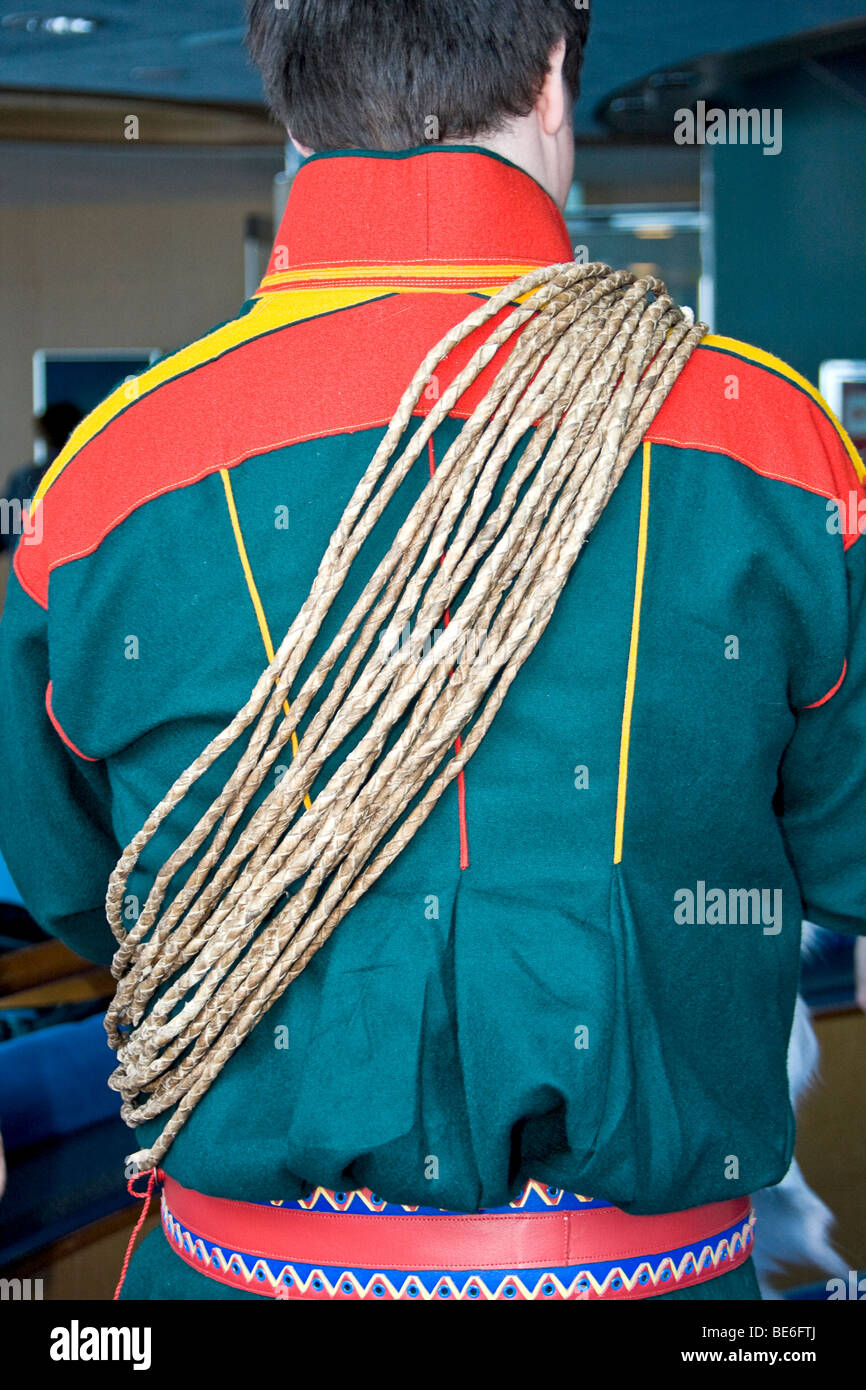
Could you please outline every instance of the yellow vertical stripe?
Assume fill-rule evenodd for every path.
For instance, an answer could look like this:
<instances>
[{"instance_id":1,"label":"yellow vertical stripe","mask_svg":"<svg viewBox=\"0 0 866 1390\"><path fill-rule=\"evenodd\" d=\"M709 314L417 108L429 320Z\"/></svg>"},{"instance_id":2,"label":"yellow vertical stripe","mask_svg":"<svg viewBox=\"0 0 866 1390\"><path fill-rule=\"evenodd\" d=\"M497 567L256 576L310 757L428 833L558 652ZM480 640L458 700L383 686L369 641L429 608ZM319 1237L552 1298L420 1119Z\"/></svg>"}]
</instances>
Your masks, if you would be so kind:
<instances>
[{"instance_id":1,"label":"yellow vertical stripe","mask_svg":"<svg viewBox=\"0 0 866 1390\"><path fill-rule=\"evenodd\" d=\"M221 469L220 474L224 487L228 509L237 548L269 663L273 660L275 653L265 613L255 582L243 537L229 473L227 469ZM295 730L291 736L293 756L297 754L298 742ZM283 705L286 716L290 714L290 706L287 699ZM308 810L311 805L309 795L305 795L304 803Z\"/></svg>"},{"instance_id":2,"label":"yellow vertical stripe","mask_svg":"<svg viewBox=\"0 0 866 1390\"><path fill-rule=\"evenodd\" d=\"M642 598L648 530L651 443L644 440L641 501L638 538L632 625L621 735L615 834L614 863L619 864L622 858L627 786L630 735L636 676Z\"/></svg>"}]
</instances>

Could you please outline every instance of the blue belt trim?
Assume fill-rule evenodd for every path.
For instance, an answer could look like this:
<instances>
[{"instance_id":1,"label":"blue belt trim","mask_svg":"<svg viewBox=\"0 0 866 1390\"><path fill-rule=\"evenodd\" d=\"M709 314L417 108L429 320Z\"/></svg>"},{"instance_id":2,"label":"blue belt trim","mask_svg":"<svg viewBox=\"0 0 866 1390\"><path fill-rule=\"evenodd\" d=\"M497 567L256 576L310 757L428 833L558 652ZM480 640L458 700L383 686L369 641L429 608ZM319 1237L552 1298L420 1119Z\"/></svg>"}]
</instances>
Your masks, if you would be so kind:
<instances>
[{"instance_id":1,"label":"blue belt trim","mask_svg":"<svg viewBox=\"0 0 866 1390\"><path fill-rule=\"evenodd\" d=\"M309 1211L345 1212L355 1215L373 1214L397 1215L407 1213L429 1216L454 1215L454 1210L428 1206L413 1206L386 1202L366 1189L351 1191L333 1191L322 1188L317 1188L306 1197L294 1200L278 1200L254 1204ZM566 1192L560 1188L530 1181L515 1200L503 1206L475 1209L480 1214L507 1214L556 1210L586 1210L611 1207L611 1203Z\"/></svg>"}]
</instances>

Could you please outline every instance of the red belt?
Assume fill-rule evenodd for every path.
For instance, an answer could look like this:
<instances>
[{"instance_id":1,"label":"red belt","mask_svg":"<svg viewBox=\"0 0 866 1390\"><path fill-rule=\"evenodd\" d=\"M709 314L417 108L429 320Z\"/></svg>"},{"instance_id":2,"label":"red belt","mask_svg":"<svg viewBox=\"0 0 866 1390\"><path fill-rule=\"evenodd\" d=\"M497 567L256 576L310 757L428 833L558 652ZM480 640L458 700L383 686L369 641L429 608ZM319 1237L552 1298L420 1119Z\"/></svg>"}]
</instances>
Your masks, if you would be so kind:
<instances>
[{"instance_id":1,"label":"red belt","mask_svg":"<svg viewBox=\"0 0 866 1390\"><path fill-rule=\"evenodd\" d=\"M445 1212L436 1215L308 1210L210 1197L186 1188L164 1174L163 1220L179 1254L204 1274L243 1287L232 1275L242 1265L247 1276L255 1261L291 1261L291 1266L384 1271L431 1271L573 1269L621 1262L625 1270L634 1261L686 1248L696 1256L686 1275L674 1271L674 1283L629 1293L620 1280L621 1297L645 1296L724 1273L749 1256L751 1239L750 1198L740 1197L670 1214L633 1217L611 1206L578 1210L465 1214ZM739 1242L726 1241L721 1267L705 1256L715 1240L738 1226L744 1229ZM246 1282L251 1291L275 1295L261 1274L262 1288ZM231 1252L244 1252L233 1265Z\"/></svg>"}]
</instances>

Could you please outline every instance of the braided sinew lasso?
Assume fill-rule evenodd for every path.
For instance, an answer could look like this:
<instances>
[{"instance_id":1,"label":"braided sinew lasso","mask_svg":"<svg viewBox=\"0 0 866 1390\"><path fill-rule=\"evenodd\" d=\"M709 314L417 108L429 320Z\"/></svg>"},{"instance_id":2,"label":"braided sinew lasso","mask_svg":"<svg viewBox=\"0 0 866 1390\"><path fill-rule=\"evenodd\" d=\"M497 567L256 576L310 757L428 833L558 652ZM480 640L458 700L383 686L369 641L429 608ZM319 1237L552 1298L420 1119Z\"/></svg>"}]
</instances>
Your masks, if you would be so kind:
<instances>
[{"instance_id":1,"label":"braided sinew lasso","mask_svg":"<svg viewBox=\"0 0 866 1390\"><path fill-rule=\"evenodd\" d=\"M117 862L109 883L105 910L118 945L112 968L118 984L105 1024L119 1061L110 1083L123 1097L122 1116L133 1127L172 1110L154 1146L130 1156L140 1170L158 1165L191 1112L237 1048L320 948L344 916L404 848L482 741L512 681L544 632L571 569L648 427L707 329L674 303L660 281L600 265L568 263L539 268L497 293L446 334L421 363L330 541L306 600L242 709L172 786ZM283 712L288 693L361 547L438 426L506 343L508 357L430 478L338 633ZM126 884L145 846L198 778L250 729L246 745L220 795L159 871L138 919L128 931L121 920ZM416 428L398 457L393 457L437 368L459 343L510 307ZM270 770L294 736L295 757L286 771L228 843ZM323 765L369 717L369 724L310 801L310 791ZM170 881L212 838L184 884L166 906ZM473 660L469 635L484 632L483 660ZM310 706L333 672L331 687L317 709ZM411 639L396 646L381 635L408 632ZM500 498L491 499L507 462Z\"/></svg>"}]
</instances>

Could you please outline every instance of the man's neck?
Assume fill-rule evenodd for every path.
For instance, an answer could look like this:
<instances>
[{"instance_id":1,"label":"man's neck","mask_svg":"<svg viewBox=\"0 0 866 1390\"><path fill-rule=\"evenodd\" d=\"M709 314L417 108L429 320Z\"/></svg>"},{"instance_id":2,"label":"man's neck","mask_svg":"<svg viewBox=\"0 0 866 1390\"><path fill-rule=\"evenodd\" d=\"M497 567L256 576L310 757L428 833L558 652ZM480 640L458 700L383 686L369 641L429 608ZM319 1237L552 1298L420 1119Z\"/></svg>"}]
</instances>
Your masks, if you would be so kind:
<instances>
[{"instance_id":1,"label":"man's neck","mask_svg":"<svg viewBox=\"0 0 866 1390\"><path fill-rule=\"evenodd\" d=\"M486 133L460 143L487 150L508 160L528 174L549 194L560 210L564 211L570 187L570 177L566 178L554 147L551 143L540 138L536 124L531 116L523 118L517 118L501 130Z\"/></svg>"}]
</instances>

